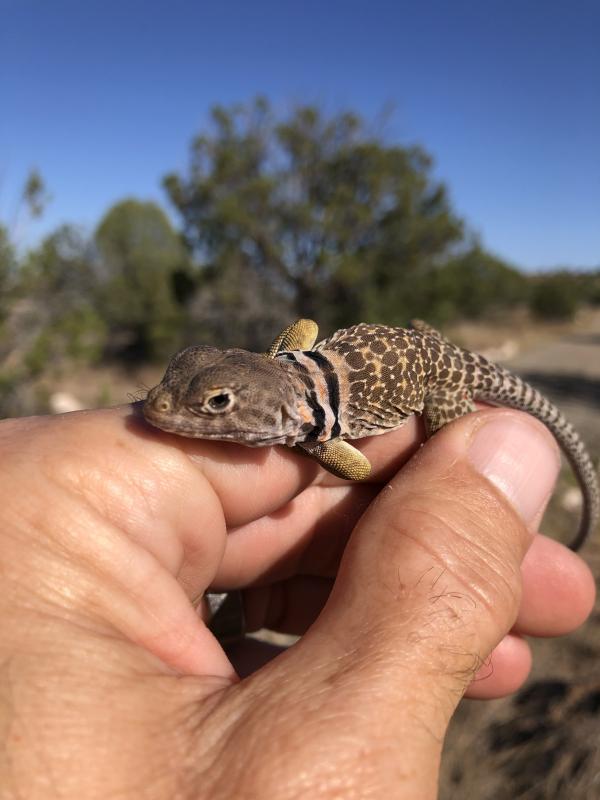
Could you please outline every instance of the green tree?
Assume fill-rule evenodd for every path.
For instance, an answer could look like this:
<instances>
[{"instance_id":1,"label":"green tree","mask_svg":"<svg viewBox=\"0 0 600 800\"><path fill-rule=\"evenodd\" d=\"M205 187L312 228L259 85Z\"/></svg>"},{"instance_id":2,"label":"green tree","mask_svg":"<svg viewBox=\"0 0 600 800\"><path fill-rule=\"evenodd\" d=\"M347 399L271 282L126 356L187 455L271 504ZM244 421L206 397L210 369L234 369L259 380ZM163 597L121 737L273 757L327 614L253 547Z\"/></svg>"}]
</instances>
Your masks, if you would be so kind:
<instances>
[{"instance_id":1,"label":"green tree","mask_svg":"<svg viewBox=\"0 0 600 800\"><path fill-rule=\"evenodd\" d=\"M433 320L442 323L461 317L476 319L495 311L502 311L526 304L529 298L529 282L526 276L500 259L486 252L478 243L452 258L434 273L429 282L429 291L425 293L425 301L429 308L427 314Z\"/></svg>"},{"instance_id":2,"label":"green tree","mask_svg":"<svg viewBox=\"0 0 600 800\"><path fill-rule=\"evenodd\" d=\"M534 276L531 298L531 308L534 314L541 318L551 320L568 320L574 316L578 306L582 300L580 293L580 281L577 275L565 270Z\"/></svg>"},{"instance_id":3,"label":"green tree","mask_svg":"<svg viewBox=\"0 0 600 800\"><path fill-rule=\"evenodd\" d=\"M595 305L600 305L600 270L590 273L589 280L586 284L584 297L585 301Z\"/></svg>"},{"instance_id":4,"label":"green tree","mask_svg":"<svg viewBox=\"0 0 600 800\"><path fill-rule=\"evenodd\" d=\"M6 228L0 223L0 326L7 312L10 299L10 290L13 282L16 269L16 256Z\"/></svg>"},{"instance_id":5,"label":"green tree","mask_svg":"<svg viewBox=\"0 0 600 800\"><path fill-rule=\"evenodd\" d=\"M444 186L431 178L431 159L420 147L391 146L369 132L365 121L351 112L328 116L313 106L298 107L285 119L278 121L265 100L258 98L252 105L212 109L212 129L194 139L188 172L168 175L163 182L174 206L182 216L185 238L210 276L203 290L211 283L230 288L228 302L239 311L229 317L229 339L234 341L248 332L243 320L244 292L264 297L263 316L277 306L285 320L292 315L313 316L329 327L362 319L399 323L421 306L429 274L447 258L451 248L462 240L462 222L451 210Z\"/></svg>"},{"instance_id":6,"label":"green tree","mask_svg":"<svg viewBox=\"0 0 600 800\"><path fill-rule=\"evenodd\" d=\"M37 169L32 169L29 174L24 185L22 196L22 200L32 218L39 218L43 213L47 205L50 201L50 196L47 191L45 183L41 174Z\"/></svg>"},{"instance_id":7,"label":"green tree","mask_svg":"<svg viewBox=\"0 0 600 800\"><path fill-rule=\"evenodd\" d=\"M51 198L41 173L35 167L29 173L23 185L18 201L15 219L11 232L12 239L19 244L27 240L26 231L31 222L41 217Z\"/></svg>"},{"instance_id":8,"label":"green tree","mask_svg":"<svg viewBox=\"0 0 600 800\"><path fill-rule=\"evenodd\" d=\"M128 355L137 359L164 357L178 345L182 321L182 305L187 291L186 276L192 281L189 259L183 244L161 209L153 203L129 199L114 205L102 219L95 233L95 241L98 255L97 266L99 285L97 293L99 309L111 332L112 349L118 355Z\"/></svg>"},{"instance_id":9,"label":"green tree","mask_svg":"<svg viewBox=\"0 0 600 800\"><path fill-rule=\"evenodd\" d=\"M16 349L30 374L36 375L75 360L89 362L98 360L102 354L106 335L106 328L94 304L96 281L90 244L73 226L63 226L43 240L39 247L28 254L21 265L15 292L17 301L12 315L13 338L16 343Z\"/></svg>"},{"instance_id":10,"label":"green tree","mask_svg":"<svg viewBox=\"0 0 600 800\"><path fill-rule=\"evenodd\" d=\"M84 298L89 298L95 283L92 250L88 241L77 227L70 225L63 225L43 239L37 248L29 251L21 260L19 268L19 294L40 301L48 300L62 306L69 306Z\"/></svg>"},{"instance_id":11,"label":"green tree","mask_svg":"<svg viewBox=\"0 0 600 800\"><path fill-rule=\"evenodd\" d=\"M13 290L16 261L15 253L6 228L0 223L0 417L4 415L5 406L14 389L14 381L10 371L6 369L5 364L6 355L11 351L11 339L7 324L13 299Z\"/></svg>"},{"instance_id":12,"label":"green tree","mask_svg":"<svg viewBox=\"0 0 600 800\"><path fill-rule=\"evenodd\" d=\"M77 230L64 225L42 241L40 245L17 260L13 258L5 316L0 329L0 415L17 415L46 411L47 394L35 380L39 377L49 377L74 368L79 364L93 362L101 357L105 339L105 327L93 304L93 292L95 281L89 244Z\"/></svg>"},{"instance_id":13,"label":"green tree","mask_svg":"<svg viewBox=\"0 0 600 800\"><path fill-rule=\"evenodd\" d=\"M581 303L595 306L600 305L600 269L589 271L576 273L577 286L578 296Z\"/></svg>"}]
</instances>

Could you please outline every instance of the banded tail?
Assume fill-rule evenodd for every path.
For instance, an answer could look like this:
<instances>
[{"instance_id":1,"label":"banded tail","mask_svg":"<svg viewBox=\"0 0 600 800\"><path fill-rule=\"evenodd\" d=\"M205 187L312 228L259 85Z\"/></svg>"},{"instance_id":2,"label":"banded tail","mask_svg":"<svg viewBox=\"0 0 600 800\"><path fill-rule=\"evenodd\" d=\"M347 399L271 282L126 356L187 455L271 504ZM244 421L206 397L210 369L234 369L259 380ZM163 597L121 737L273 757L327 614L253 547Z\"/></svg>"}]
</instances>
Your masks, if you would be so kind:
<instances>
[{"instance_id":1,"label":"banded tail","mask_svg":"<svg viewBox=\"0 0 600 800\"><path fill-rule=\"evenodd\" d=\"M536 389L525 381L495 364L497 379L492 386L475 393L476 399L524 411L535 417L547 427L556 439L572 468L583 495L583 503L582 514L577 534L569 546L574 552L581 547L596 527L600 518L600 491L597 474L590 455L577 431L556 406Z\"/></svg>"}]
</instances>

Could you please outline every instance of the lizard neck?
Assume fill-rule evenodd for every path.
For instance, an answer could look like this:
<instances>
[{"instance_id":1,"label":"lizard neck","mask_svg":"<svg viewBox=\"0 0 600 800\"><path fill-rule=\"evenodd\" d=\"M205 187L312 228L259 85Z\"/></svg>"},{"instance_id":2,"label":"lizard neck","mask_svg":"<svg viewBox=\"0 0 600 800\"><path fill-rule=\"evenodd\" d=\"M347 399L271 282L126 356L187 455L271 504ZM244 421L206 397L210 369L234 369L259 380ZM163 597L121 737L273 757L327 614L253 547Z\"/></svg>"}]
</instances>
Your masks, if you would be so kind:
<instances>
[{"instance_id":1,"label":"lizard neck","mask_svg":"<svg viewBox=\"0 0 600 800\"><path fill-rule=\"evenodd\" d=\"M343 425L341 409L340 377L337 364L318 351L295 351L279 353L276 358L284 369L288 372L296 400L296 411L301 421L293 444L305 442L322 442L342 436L347 433Z\"/></svg>"},{"instance_id":2,"label":"lizard neck","mask_svg":"<svg viewBox=\"0 0 600 800\"><path fill-rule=\"evenodd\" d=\"M299 433L294 442L321 442L336 438L349 439L382 434L401 425L412 413L421 411L430 375L431 364L422 342L423 335L413 330L395 329L372 325L361 325L335 333L333 337L318 344L314 350L283 352L276 357L291 374L291 382L295 387L296 409L302 421Z\"/></svg>"}]
</instances>

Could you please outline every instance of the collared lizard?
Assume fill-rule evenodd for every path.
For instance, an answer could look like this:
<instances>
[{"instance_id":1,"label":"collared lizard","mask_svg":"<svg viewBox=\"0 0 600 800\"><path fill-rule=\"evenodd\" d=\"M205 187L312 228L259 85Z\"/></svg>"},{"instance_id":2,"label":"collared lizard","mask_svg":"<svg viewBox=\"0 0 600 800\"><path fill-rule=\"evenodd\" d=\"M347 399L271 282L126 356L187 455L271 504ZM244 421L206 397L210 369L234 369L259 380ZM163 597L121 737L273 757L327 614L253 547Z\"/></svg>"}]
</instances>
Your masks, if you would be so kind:
<instances>
[{"instance_id":1,"label":"collared lizard","mask_svg":"<svg viewBox=\"0 0 600 800\"><path fill-rule=\"evenodd\" d=\"M343 329L315 345L319 328L312 320L299 320L282 331L265 355L237 349L221 350L208 346L190 346L173 357L160 384L149 392L143 408L144 417L156 427L182 436L231 441L252 447L282 444L301 448L333 474L348 480L365 480L372 469L368 459L345 439L359 439L399 428L411 414L422 414L427 437L432 435L445 424L475 409L476 400L526 411L546 425L561 446L581 486L584 502L580 528L570 548L578 550L597 523L600 515L600 491L592 461L579 435L556 407L538 391L513 373L477 354L459 348L423 321L412 321L410 329L363 324Z\"/></svg>"}]
</instances>

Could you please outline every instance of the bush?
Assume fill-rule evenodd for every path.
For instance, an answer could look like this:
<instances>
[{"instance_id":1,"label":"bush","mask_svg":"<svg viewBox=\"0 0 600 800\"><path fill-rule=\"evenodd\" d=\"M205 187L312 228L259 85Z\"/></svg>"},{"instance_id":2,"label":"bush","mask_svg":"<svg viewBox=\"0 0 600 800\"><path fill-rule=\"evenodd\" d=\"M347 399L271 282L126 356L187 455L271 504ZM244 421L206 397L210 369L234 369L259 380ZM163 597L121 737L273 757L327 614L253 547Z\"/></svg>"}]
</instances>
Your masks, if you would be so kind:
<instances>
[{"instance_id":1,"label":"bush","mask_svg":"<svg viewBox=\"0 0 600 800\"><path fill-rule=\"evenodd\" d=\"M578 285L578 278L574 273L560 272L537 277L533 287L530 302L531 311L539 318L549 320L568 320L573 318L581 300Z\"/></svg>"}]
</instances>

